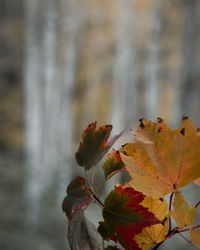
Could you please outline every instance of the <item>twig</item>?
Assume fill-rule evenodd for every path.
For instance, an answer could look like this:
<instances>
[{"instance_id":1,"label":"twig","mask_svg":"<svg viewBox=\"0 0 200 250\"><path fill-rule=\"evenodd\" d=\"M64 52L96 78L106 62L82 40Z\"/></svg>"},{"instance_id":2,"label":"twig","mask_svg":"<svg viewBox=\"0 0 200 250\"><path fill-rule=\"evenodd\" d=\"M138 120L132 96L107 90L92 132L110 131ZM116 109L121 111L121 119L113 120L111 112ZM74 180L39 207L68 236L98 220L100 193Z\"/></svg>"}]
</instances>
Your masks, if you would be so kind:
<instances>
[{"instance_id":1,"label":"twig","mask_svg":"<svg viewBox=\"0 0 200 250\"><path fill-rule=\"evenodd\" d=\"M92 175L91 182L91 186L94 187L94 183L95 173L95 166L93 166L92 169Z\"/></svg>"},{"instance_id":2,"label":"twig","mask_svg":"<svg viewBox=\"0 0 200 250\"><path fill-rule=\"evenodd\" d=\"M184 235L179 232L177 233L185 240L189 243L191 243L191 241L187 239Z\"/></svg>"},{"instance_id":3,"label":"twig","mask_svg":"<svg viewBox=\"0 0 200 250\"><path fill-rule=\"evenodd\" d=\"M91 189L91 193L90 197L103 209L104 208L103 204L99 199L92 191Z\"/></svg>"},{"instance_id":4,"label":"twig","mask_svg":"<svg viewBox=\"0 0 200 250\"><path fill-rule=\"evenodd\" d=\"M200 202L199 200L195 206L196 209L200 203Z\"/></svg>"},{"instance_id":5,"label":"twig","mask_svg":"<svg viewBox=\"0 0 200 250\"><path fill-rule=\"evenodd\" d=\"M88 175L86 170L84 167L85 178L88 185L91 191L93 192L93 188L90 183Z\"/></svg>"},{"instance_id":6,"label":"twig","mask_svg":"<svg viewBox=\"0 0 200 250\"><path fill-rule=\"evenodd\" d=\"M174 193L173 191L170 196L169 207L169 213L171 211L172 203L172 201ZM168 233L172 232L171 231L171 215L169 218L169 228Z\"/></svg>"},{"instance_id":7,"label":"twig","mask_svg":"<svg viewBox=\"0 0 200 250\"><path fill-rule=\"evenodd\" d=\"M161 245L165 242L163 241L155 245L152 249L153 250L155 250L159 248L160 246Z\"/></svg>"},{"instance_id":8,"label":"twig","mask_svg":"<svg viewBox=\"0 0 200 250\"><path fill-rule=\"evenodd\" d=\"M200 225L195 225L197 226L194 226L190 228L182 229L178 229L178 233L189 231L191 229L195 229L200 227Z\"/></svg>"}]
</instances>

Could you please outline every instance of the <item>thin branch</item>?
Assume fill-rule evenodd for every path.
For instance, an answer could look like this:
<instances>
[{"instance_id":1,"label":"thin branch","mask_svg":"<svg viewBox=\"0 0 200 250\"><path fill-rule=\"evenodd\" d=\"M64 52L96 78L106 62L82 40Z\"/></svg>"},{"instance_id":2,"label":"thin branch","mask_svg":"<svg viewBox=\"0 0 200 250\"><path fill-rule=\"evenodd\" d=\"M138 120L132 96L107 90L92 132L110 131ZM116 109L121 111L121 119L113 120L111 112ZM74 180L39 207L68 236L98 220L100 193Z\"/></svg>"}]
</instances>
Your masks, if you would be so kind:
<instances>
[{"instance_id":1,"label":"thin branch","mask_svg":"<svg viewBox=\"0 0 200 250\"><path fill-rule=\"evenodd\" d=\"M95 173L95 169L96 169L94 165L92 168L92 175L91 182L91 186L94 187L94 183Z\"/></svg>"},{"instance_id":2,"label":"thin branch","mask_svg":"<svg viewBox=\"0 0 200 250\"><path fill-rule=\"evenodd\" d=\"M174 193L173 191L170 196L169 207L169 213L171 211L172 203L172 201ZM169 218L169 229L168 231L170 234L171 230L171 215Z\"/></svg>"},{"instance_id":3,"label":"thin branch","mask_svg":"<svg viewBox=\"0 0 200 250\"><path fill-rule=\"evenodd\" d=\"M165 241L166 240L170 238L177 233L176 229L173 229L170 234L169 234L165 237Z\"/></svg>"},{"instance_id":4,"label":"thin branch","mask_svg":"<svg viewBox=\"0 0 200 250\"><path fill-rule=\"evenodd\" d=\"M99 199L94 193L93 194L92 192L90 197L103 209L104 208L103 204Z\"/></svg>"},{"instance_id":5,"label":"thin branch","mask_svg":"<svg viewBox=\"0 0 200 250\"><path fill-rule=\"evenodd\" d=\"M93 188L90 183L88 175L86 170L84 167L85 178L90 190L93 192Z\"/></svg>"},{"instance_id":6,"label":"thin branch","mask_svg":"<svg viewBox=\"0 0 200 250\"><path fill-rule=\"evenodd\" d=\"M189 243L191 243L191 241L187 239L184 235L179 232L177 233L185 240Z\"/></svg>"},{"instance_id":7,"label":"thin branch","mask_svg":"<svg viewBox=\"0 0 200 250\"><path fill-rule=\"evenodd\" d=\"M197 226L194 226L190 228L182 229L178 229L178 233L189 231L191 229L195 229L200 227L200 225L195 225Z\"/></svg>"},{"instance_id":8,"label":"thin branch","mask_svg":"<svg viewBox=\"0 0 200 250\"><path fill-rule=\"evenodd\" d=\"M155 250L159 248L160 246L161 245L165 242L163 241L155 245L152 249L153 250Z\"/></svg>"},{"instance_id":9,"label":"thin branch","mask_svg":"<svg viewBox=\"0 0 200 250\"><path fill-rule=\"evenodd\" d=\"M200 203L200 202L199 200L195 206L196 209Z\"/></svg>"}]
</instances>

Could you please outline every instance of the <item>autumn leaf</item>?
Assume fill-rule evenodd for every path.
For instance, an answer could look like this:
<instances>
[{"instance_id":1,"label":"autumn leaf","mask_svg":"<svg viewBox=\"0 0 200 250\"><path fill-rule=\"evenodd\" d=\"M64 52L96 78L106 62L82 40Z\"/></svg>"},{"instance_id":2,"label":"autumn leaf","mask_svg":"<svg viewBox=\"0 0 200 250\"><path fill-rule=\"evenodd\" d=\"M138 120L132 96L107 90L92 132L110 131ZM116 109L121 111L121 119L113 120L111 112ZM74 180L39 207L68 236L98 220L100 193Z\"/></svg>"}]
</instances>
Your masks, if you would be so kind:
<instances>
[{"instance_id":1,"label":"autumn leaf","mask_svg":"<svg viewBox=\"0 0 200 250\"><path fill-rule=\"evenodd\" d=\"M76 158L77 163L81 166L85 167L86 170L90 169L93 166L101 159L115 142L121 135L123 133L121 133L108 141L112 128L112 125L108 125L102 126L97 129L96 128L96 122L94 122L90 124L89 125L83 133L82 136L82 141L79 146L78 150L75 156Z\"/></svg>"},{"instance_id":2,"label":"autumn leaf","mask_svg":"<svg viewBox=\"0 0 200 250\"><path fill-rule=\"evenodd\" d=\"M119 152L113 149L109 155L107 157L103 164L103 168L106 180L112 177L115 174L119 172L126 171L126 169L123 162L121 160Z\"/></svg>"},{"instance_id":3,"label":"autumn leaf","mask_svg":"<svg viewBox=\"0 0 200 250\"><path fill-rule=\"evenodd\" d=\"M200 231L194 229L190 229L189 231L190 233L190 237L191 241L196 247L200 248Z\"/></svg>"},{"instance_id":4,"label":"autumn leaf","mask_svg":"<svg viewBox=\"0 0 200 250\"><path fill-rule=\"evenodd\" d=\"M104 221L100 223L101 230L99 230L100 234L103 230L103 233L102 237L107 240L109 238L115 241L120 243L125 249L141 249L138 245L134 238L135 235L141 233L144 227L145 227L160 223L160 222L147 208L143 207L140 203L144 200L145 196L141 193L136 191L130 187L123 187L118 185L107 197L104 203L103 215Z\"/></svg>"},{"instance_id":5,"label":"autumn leaf","mask_svg":"<svg viewBox=\"0 0 200 250\"><path fill-rule=\"evenodd\" d=\"M141 119L141 123L137 130L133 132L135 139L135 143L130 143L128 144L120 150L120 156L130 174L133 179L130 183L131 186L137 190L155 198L163 197L167 194L173 192L182 187L188 184L192 181L200 177L200 137L195 128L188 117L183 117L182 122L182 128L178 128L173 131L167 126L161 118L158 118L157 122L155 123Z\"/></svg>"},{"instance_id":6,"label":"autumn leaf","mask_svg":"<svg viewBox=\"0 0 200 250\"><path fill-rule=\"evenodd\" d=\"M167 216L168 207L167 202L162 198L158 199L154 199L150 196L146 196L141 204L143 206L147 208L151 212L155 215L155 217L159 219L162 223L150 226L151 227L145 227L141 233L136 235L134 238L142 250L143 249L148 249L153 245L161 242L164 240L167 233L168 225L168 214Z\"/></svg>"},{"instance_id":7,"label":"autumn leaf","mask_svg":"<svg viewBox=\"0 0 200 250\"><path fill-rule=\"evenodd\" d=\"M78 250L82 249L87 250L100 250L99 243L99 238L98 233L94 225L86 219L82 210L83 209L79 209L73 213L72 217L69 221L68 230L68 239L70 246L72 250Z\"/></svg>"},{"instance_id":8,"label":"autumn leaf","mask_svg":"<svg viewBox=\"0 0 200 250\"><path fill-rule=\"evenodd\" d=\"M181 192L178 189L175 194L175 197L173 203L174 210L172 210L172 216L176 223L179 228L182 228L190 225L194 222L195 214L196 216L196 211L195 207L189 207L188 204L185 199Z\"/></svg>"},{"instance_id":9,"label":"autumn leaf","mask_svg":"<svg viewBox=\"0 0 200 250\"><path fill-rule=\"evenodd\" d=\"M76 177L76 178L72 180L68 186L67 191L66 190L67 195L64 199L62 204L62 208L68 217L69 218L71 218L72 211L75 211L80 208L90 203L91 199L89 195L89 191L88 190L86 186L85 188L85 182L84 178L80 177Z\"/></svg>"}]
</instances>

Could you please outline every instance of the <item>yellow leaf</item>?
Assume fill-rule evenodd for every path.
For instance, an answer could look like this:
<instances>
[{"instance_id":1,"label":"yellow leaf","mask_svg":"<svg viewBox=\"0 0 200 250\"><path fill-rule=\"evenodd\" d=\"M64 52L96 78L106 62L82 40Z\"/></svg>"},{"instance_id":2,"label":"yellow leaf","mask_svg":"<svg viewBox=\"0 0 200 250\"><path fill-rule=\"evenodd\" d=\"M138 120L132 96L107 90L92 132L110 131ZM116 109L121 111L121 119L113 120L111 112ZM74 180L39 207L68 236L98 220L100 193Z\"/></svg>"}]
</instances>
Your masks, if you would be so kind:
<instances>
[{"instance_id":1,"label":"yellow leaf","mask_svg":"<svg viewBox=\"0 0 200 250\"><path fill-rule=\"evenodd\" d=\"M199 248L200 248L200 231L192 229L190 229L190 238L192 243Z\"/></svg>"},{"instance_id":2,"label":"yellow leaf","mask_svg":"<svg viewBox=\"0 0 200 250\"><path fill-rule=\"evenodd\" d=\"M144 249L148 249L153 245L159 243L164 240L165 237L167 233L168 223L168 216L167 214L168 206L165 200L161 198L159 199L154 199L150 196L146 196L144 200L141 204L143 206L148 208L150 212L152 212L159 220L163 222L164 223L160 224L153 225L149 227L144 228L142 232L134 237L134 238L137 242L140 248Z\"/></svg>"},{"instance_id":3,"label":"yellow leaf","mask_svg":"<svg viewBox=\"0 0 200 250\"><path fill-rule=\"evenodd\" d=\"M173 131L167 126L160 117L156 123L142 119L140 125L136 131L132 131L135 139L135 143L129 143L120 150L120 156L133 180L129 183L133 188L155 198L163 197L167 194L172 192L188 184L192 181L200 177L200 137L196 130L195 126L193 125L188 117L183 117L182 124L182 128L179 128Z\"/></svg>"},{"instance_id":4,"label":"yellow leaf","mask_svg":"<svg viewBox=\"0 0 200 250\"><path fill-rule=\"evenodd\" d=\"M176 191L175 196L173 203L174 210L172 210L172 216L176 223L179 228L182 228L190 225L194 222L194 218L196 214L196 210L195 207L189 207L187 202L185 201L184 197L180 191Z\"/></svg>"}]
</instances>

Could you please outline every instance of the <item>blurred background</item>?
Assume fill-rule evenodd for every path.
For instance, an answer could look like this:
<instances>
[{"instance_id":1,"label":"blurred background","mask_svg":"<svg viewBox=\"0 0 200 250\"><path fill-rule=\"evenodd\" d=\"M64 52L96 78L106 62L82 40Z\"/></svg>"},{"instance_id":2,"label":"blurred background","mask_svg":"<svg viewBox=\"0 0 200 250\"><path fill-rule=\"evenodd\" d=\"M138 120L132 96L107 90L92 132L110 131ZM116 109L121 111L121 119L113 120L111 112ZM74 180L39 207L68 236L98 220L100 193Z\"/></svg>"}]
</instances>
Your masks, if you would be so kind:
<instances>
[{"instance_id":1,"label":"blurred background","mask_svg":"<svg viewBox=\"0 0 200 250\"><path fill-rule=\"evenodd\" d=\"M171 127L180 126L182 115L190 115L196 126L200 126L200 25L200 1L196 0L100 0L1 0L0 7L0 178L0 249L5 250L60 250L69 249L66 237L67 231L67 220L61 209L61 203L65 195L66 188L71 178L81 174L81 168L76 165L74 156L81 138L82 130L91 122L97 120L99 125L114 124L113 135L124 129L136 127L140 117L155 120L160 115ZM162 249L196 249L178 236L162 245ZM192 183L185 191L186 197L192 205L200 196L200 192L194 193ZM116 148L123 142L131 141L132 137L128 129L115 147ZM89 210L88 215L97 218L96 210ZM99 174L104 178L100 166Z\"/></svg>"}]
</instances>

